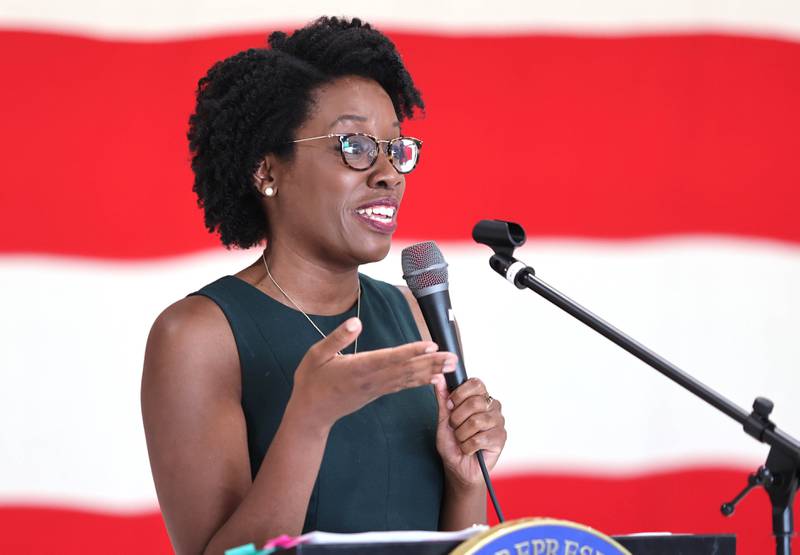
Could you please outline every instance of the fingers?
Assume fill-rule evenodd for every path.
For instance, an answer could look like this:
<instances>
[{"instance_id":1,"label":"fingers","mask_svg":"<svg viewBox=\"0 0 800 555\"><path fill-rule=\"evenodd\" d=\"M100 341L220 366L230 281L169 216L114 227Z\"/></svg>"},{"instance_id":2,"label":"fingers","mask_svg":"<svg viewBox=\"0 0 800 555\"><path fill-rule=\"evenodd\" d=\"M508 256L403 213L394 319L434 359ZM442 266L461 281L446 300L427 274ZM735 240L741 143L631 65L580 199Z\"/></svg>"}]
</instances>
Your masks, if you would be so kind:
<instances>
[{"instance_id":1,"label":"fingers","mask_svg":"<svg viewBox=\"0 0 800 555\"><path fill-rule=\"evenodd\" d=\"M344 322L326 337L316 343L309 349L308 353L317 363L322 364L336 357L340 351L355 341L362 329L361 321L357 318L350 318Z\"/></svg>"},{"instance_id":2,"label":"fingers","mask_svg":"<svg viewBox=\"0 0 800 555\"><path fill-rule=\"evenodd\" d=\"M488 431L497 428L503 429L505 421L501 411L500 402L494 401L489 411L485 410L485 404L475 412L465 417L461 414L451 414L450 423L454 430L454 435L459 442L463 442L478 433ZM465 405L472 403L469 401L464 403L460 409L466 410Z\"/></svg>"},{"instance_id":3,"label":"fingers","mask_svg":"<svg viewBox=\"0 0 800 555\"><path fill-rule=\"evenodd\" d=\"M339 357L331 363L338 367L339 382L349 384L345 387L360 390L371 398L405 389L430 384L433 375L455 371L457 356L446 351L438 352L438 346L432 342L422 341L390 348Z\"/></svg>"},{"instance_id":4,"label":"fingers","mask_svg":"<svg viewBox=\"0 0 800 555\"><path fill-rule=\"evenodd\" d=\"M438 347L435 343L428 341L420 341L395 347L366 352L351 356L349 361L354 369L359 369L376 370L393 365L400 365L413 358L421 355L434 353L438 351Z\"/></svg>"},{"instance_id":5,"label":"fingers","mask_svg":"<svg viewBox=\"0 0 800 555\"><path fill-rule=\"evenodd\" d=\"M455 370L457 359L455 354L446 351L438 352L438 345L429 341L421 341L390 348L339 357L335 357L334 347L343 343L343 339L339 342L324 343L320 342L311 348L318 351L313 354L321 359L333 360L332 364L339 368L340 380L344 379L349 386L365 393L371 398L409 388L430 384L432 376L446 372L451 372ZM338 327L330 337L341 330ZM358 334L354 333L353 338Z\"/></svg>"},{"instance_id":6,"label":"fingers","mask_svg":"<svg viewBox=\"0 0 800 555\"><path fill-rule=\"evenodd\" d=\"M435 352L417 356L397 364L390 365L375 372L373 376L383 384L382 393L395 392L404 389L430 384L433 376L445 372L451 372L455 370L457 356L448 352Z\"/></svg>"},{"instance_id":7,"label":"fingers","mask_svg":"<svg viewBox=\"0 0 800 555\"><path fill-rule=\"evenodd\" d=\"M494 399L487 401L488 396L472 396L465 400L459 405L453 408L451 412L450 419L451 426L456 429L466 422L471 417L477 415L496 415L500 414L501 408L501 404L498 400Z\"/></svg>"},{"instance_id":8,"label":"fingers","mask_svg":"<svg viewBox=\"0 0 800 555\"><path fill-rule=\"evenodd\" d=\"M450 396L451 405L450 424L453 429L456 439L462 444L477 434L495 429L504 430L504 418L502 414L502 404L497 400L489 397L485 386L478 378L471 378L453 391Z\"/></svg>"},{"instance_id":9,"label":"fingers","mask_svg":"<svg viewBox=\"0 0 800 555\"><path fill-rule=\"evenodd\" d=\"M445 401L444 405L449 413L449 426L460 451L465 456L470 456L479 450L497 454L501 453L506 441L505 419L502 413L502 404L497 400L489 397L485 385L478 378L472 378L463 383L447 396L445 383L437 384L437 400L439 401L440 425L441 430L442 401L438 398L440 394Z\"/></svg>"},{"instance_id":10,"label":"fingers","mask_svg":"<svg viewBox=\"0 0 800 555\"><path fill-rule=\"evenodd\" d=\"M494 429L476 434L459 444L459 448L464 455L472 455L479 450L495 453L501 452L506 440L506 433L504 429L500 428L494 428Z\"/></svg>"},{"instance_id":11,"label":"fingers","mask_svg":"<svg viewBox=\"0 0 800 555\"><path fill-rule=\"evenodd\" d=\"M487 397L487 391L485 386L481 380L477 378L470 378L464 382L454 390L451 392L450 397L454 407L457 407L463 403L468 397L476 396Z\"/></svg>"}]
</instances>

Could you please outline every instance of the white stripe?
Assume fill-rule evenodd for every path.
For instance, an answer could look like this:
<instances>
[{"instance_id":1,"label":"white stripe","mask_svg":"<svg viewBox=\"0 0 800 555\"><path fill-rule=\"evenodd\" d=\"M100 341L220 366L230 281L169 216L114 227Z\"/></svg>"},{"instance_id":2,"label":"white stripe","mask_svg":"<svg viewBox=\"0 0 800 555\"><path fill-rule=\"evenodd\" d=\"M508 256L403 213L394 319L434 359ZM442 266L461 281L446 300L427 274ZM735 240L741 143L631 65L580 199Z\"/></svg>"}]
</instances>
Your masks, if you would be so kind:
<instances>
[{"instance_id":1,"label":"white stripe","mask_svg":"<svg viewBox=\"0 0 800 555\"><path fill-rule=\"evenodd\" d=\"M0 446L4 458L0 482L0 501L46 502L129 510L154 506L155 500L140 418L139 384L143 351L150 324L162 308L223 274L232 273L252 262L258 253L221 252L153 262L111 263L37 257L0 257L0 287L4 317L0 322L0 363L4 379L0 394ZM441 248L450 265L451 293L463 336L468 372L483 378L504 407L510 438L497 473L525 470L574 470L605 473L637 472L697 463L757 465L766 454L765 448L746 436L737 425L529 291L518 291L488 268L488 249L466 244L441 243ZM786 430L800 435L800 407L795 398L800 382L796 316L800 309L800 247L708 237L622 243L534 241L519 252L519 257L535 267L539 276L748 409L755 395L766 395L776 401L776 421ZM370 275L400 283L399 244L387 260L365 269Z\"/></svg>"},{"instance_id":2,"label":"white stripe","mask_svg":"<svg viewBox=\"0 0 800 555\"><path fill-rule=\"evenodd\" d=\"M800 38L800 4L795 0L660 0L656 1L616 0L589 2L583 0L539 1L520 0L501 2L484 0L377 2L373 0L351 0L344 15L358 16L380 26L449 33L569 32L597 34L714 31ZM157 38L269 28L302 24L321 15L342 15L341 4L320 0L266 3L260 0L237 0L217 2L143 0L118 2L95 0L77 0L70 2L17 0L0 3L0 20L3 26L63 31L122 38Z\"/></svg>"}]
</instances>

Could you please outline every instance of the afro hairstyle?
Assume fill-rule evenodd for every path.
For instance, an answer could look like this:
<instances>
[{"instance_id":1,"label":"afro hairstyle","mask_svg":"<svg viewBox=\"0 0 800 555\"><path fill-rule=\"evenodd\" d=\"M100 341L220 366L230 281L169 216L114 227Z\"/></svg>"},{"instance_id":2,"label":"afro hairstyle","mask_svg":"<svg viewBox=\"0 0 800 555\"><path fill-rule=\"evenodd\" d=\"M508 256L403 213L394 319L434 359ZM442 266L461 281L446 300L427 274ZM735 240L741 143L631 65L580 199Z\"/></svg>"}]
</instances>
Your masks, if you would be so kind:
<instances>
[{"instance_id":1,"label":"afro hairstyle","mask_svg":"<svg viewBox=\"0 0 800 555\"><path fill-rule=\"evenodd\" d=\"M380 84L390 97L399 120L413 117L415 109L425 110L422 99L391 39L357 18L322 17L290 34L274 31L268 38L269 48L248 49L214 64L197 85L195 112L190 116L188 136L197 202L204 212L204 223L210 233L218 232L224 247L249 248L268 238L268 222L252 175L265 155L272 153L284 159L292 159L294 134L310 114L314 89L341 77L353 75L371 79Z\"/></svg>"}]
</instances>

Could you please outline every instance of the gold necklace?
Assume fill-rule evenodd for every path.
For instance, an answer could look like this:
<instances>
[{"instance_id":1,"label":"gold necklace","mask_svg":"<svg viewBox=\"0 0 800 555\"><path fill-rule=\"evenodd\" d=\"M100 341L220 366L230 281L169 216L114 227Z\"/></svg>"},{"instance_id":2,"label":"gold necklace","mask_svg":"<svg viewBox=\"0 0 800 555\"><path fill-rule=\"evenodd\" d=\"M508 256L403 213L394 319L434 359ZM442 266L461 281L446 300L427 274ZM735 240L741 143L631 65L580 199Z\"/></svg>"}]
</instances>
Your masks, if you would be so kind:
<instances>
[{"instance_id":1,"label":"gold necklace","mask_svg":"<svg viewBox=\"0 0 800 555\"><path fill-rule=\"evenodd\" d=\"M302 313L305 317L323 338L327 337L302 308L283 290L273 277L271 273L265 257L265 252L262 252L262 258L268 276L277 289L289 300L296 309ZM359 283L357 301L357 318L360 318L361 292L360 278ZM358 350L358 337L356 337L355 341L353 354L357 354ZM336 354L342 355L341 350Z\"/></svg>"}]
</instances>

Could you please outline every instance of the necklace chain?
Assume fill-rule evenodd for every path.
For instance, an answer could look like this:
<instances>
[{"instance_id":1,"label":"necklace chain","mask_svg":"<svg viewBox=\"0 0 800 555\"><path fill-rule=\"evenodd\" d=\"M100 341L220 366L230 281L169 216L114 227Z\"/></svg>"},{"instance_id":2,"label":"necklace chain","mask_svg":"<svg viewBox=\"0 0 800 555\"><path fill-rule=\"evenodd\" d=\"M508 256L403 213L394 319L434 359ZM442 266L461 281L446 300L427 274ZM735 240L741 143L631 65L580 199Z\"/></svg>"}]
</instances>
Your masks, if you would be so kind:
<instances>
[{"instance_id":1,"label":"necklace chain","mask_svg":"<svg viewBox=\"0 0 800 555\"><path fill-rule=\"evenodd\" d=\"M323 338L328 337L322 331L308 315L299 305L296 301L293 300L275 280L271 273L265 257L265 252L262 252L262 258L268 276L277 289L289 300L296 309L302 313L309 322ZM361 296L361 291L360 278L359 280L357 300L357 318L360 318ZM358 350L358 337L356 337L354 347L354 354L357 354ZM337 354L342 355L341 350Z\"/></svg>"}]
</instances>

